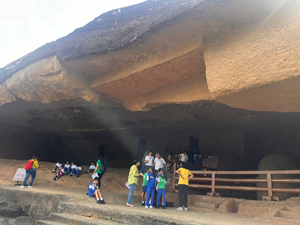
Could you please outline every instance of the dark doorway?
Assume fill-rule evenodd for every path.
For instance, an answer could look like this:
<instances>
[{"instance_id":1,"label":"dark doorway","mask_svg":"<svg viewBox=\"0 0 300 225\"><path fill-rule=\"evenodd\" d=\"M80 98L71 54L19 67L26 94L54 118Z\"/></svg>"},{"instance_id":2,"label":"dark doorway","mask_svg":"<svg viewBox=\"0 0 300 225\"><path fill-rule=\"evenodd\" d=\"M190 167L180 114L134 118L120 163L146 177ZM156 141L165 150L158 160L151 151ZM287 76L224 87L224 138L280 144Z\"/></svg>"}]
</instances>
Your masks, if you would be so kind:
<instances>
[{"instance_id":1,"label":"dark doorway","mask_svg":"<svg viewBox=\"0 0 300 225\"><path fill-rule=\"evenodd\" d=\"M194 152L198 151L199 149L199 137L191 136L190 135L189 148L188 161L191 163L193 163Z\"/></svg>"},{"instance_id":2,"label":"dark doorway","mask_svg":"<svg viewBox=\"0 0 300 225\"><path fill-rule=\"evenodd\" d=\"M99 156L105 157L105 147L108 145L106 144L104 145L100 145L99 150L98 157L101 157Z\"/></svg>"},{"instance_id":3,"label":"dark doorway","mask_svg":"<svg viewBox=\"0 0 300 225\"><path fill-rule=\"evenodd\" d=\"M146 140L144 139L139 139L138 148L138 155L137 155L139 160L142 159L143 156L145 152L146 146Z\"/></svg>"}]
</instances>

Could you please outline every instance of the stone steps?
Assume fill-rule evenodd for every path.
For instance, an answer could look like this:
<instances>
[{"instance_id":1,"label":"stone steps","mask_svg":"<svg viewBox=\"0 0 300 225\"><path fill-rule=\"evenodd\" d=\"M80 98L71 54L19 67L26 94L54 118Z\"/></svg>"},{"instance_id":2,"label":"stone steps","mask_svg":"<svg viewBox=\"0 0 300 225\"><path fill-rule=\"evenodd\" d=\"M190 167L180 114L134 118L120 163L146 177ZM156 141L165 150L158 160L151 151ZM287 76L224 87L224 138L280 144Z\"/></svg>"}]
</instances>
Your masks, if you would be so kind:
<instances>
[{"instance_id":1,"label":"stone steps","mask_svg":"<svg viewBox=\"0 0 300 225\"><path fill-rule=\"evenodd\" d=\"M208 208L204 208L193 206L189 206L188 209L189 211L198 212L211 212L217 210L215 209Z\"/></svg>"},{"instance_id":2,"label":"stone steps","mask_svg":"<svg viewBox=\"0 0 300 225\"><path fill-rule=\"evenodd\" d=\"M204 202L200 201L202 202L196 202L194 206L196 207L203 208L211 209L215 209L219 208L220 203L219 205L219 203L209 202Z\"/></svg>"},{"instance_id":3,"label":"stone steps","mask_svg":"<svg viewBox=\"0 0 300 225\"><path fill-rule=\"evenodd\" d=\"M300 220L300 215L299 211L290 211L280 210L282 211L278 211L275 216L275 217L279 217L284 218L293 219ZM300 224L300 221L299 222Z\"/></svg>"},{"instance_id":4,"label":"stone steps","mask_svg":"<svg viewBox=\"0 0 300 225\"><path fill-rule=\"evenodd\" d=\"M92 225L96 224L105 225L110 225L115 224L115 222L102 219L99 219L81 216L76 215L72 214L60 213L53 213L49 215L49 220L41 220L37 221L37 224L55 225L62 224L82 225Z\"/></svg>"}]
</instances>

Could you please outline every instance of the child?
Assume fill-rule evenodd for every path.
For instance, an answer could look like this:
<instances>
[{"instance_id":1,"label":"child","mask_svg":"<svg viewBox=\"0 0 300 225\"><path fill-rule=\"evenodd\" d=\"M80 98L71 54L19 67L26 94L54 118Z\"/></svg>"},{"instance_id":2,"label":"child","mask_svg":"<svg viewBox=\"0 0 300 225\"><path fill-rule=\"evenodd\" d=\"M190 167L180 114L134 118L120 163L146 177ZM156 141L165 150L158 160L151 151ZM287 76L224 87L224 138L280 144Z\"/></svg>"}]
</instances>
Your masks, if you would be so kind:
<instances>
[{"instance_id":1,"label":"child","mask_svg":"<svg viewBox=\"0 0 300 225\"><path fill-rule=\"evenodd\" d=\"M97 201L97 204L106 204L102 197L100 190L100 189L97 188L98 182L97 178L96 180L95 178L94 181L90 183L90 186L89 184L87 195L89 195L90 199L92 197L96 197Z\"/></svg>"},{"instance_id":2,"label":"child","mask_svg":"<svg viewBox=\"0 0 300 225\"><path fill-rule=\"evenodd\" d=\"M64 176L65 171L63 165L61 165L61 167L58 171L56 177L53 178L55 181L61 177Z\"/></svg>"},{"instance_id":3,"label":"child","mask_svg":"<svg viewBox=\"0 0 300 225\"><path fill-rule=\"evenodd\" d=\"M90 166L88 170L86 171L85 172L85 173L94 172L96 168L95 163L96 162L92 161Z\"/></svg>"},{"instance_id":4,"label":"child","mask_svg":"<svg viewBox=\"0 0 300 225\"><path fill-rule=\"evenodd\" d=\"M77 166L75 170L75 174L76 174L78 178L81 172L81 165L79 163L75 166Z\"/></svg>"},{"instance_id":5,"label":"child","mask_svg":"<svg viewBox=\"0 0 300 225\"><path fill-rule=\"evenodd\" d=\"M61 161L59 161L52 167L53 169L53 173L55 173L57 169L60 169L61 167Z\"/></svg>"},{"instance_id":6,"label":"child","mask_svg":"<svg viewBox=\"0 0 300 225\"><path fill-rule=\"evenodd\" d=\"M154 201L155 187L155 178L153 176L151 167L149 167L148 170L149 172L147 176L147 193L146 204L145 208L149 208L149 201L151 197L151 201L150 208L153 208Z\"/></svg>"},{"instance_id":7,"label":"child","mask_svg":"<svg viewBox=\"0 0 300 225\"><path fill-rule=\"evenodd\" d=\"M75 173L77 168L75 164L75 162L72 162L70 167L69 168L67 172L67 174L70 174L70 176L73 176L73 173Z\"/></svg>"},{"instance_id":8,"label":"child","mask_svg":"<svg viewBox=\"0 0 300 225\"><path fill-rule=\"evenodd\" d=\"M167 183L165 177L163 175L163 169L159 169L159 174L157 178L157 185L156 190L158 191L157 204L156 208L159 208L159 204L161 196L162 194L163 200L162 208L165 209L166 205L166 198L165 191L165 187Z\"/></svg>"},{"instance_id":9,"label":"child","mask_svg":"<svg viewBox=\"0 0 300 225\"><path fill-rule=\"evenodd\" d=\"M69 161L68 160L64 166L64 169L66 173L70 167Z\"/></svg>"},{"instance_id":10,"label":"child","mask_svg":"<svg viewBox=\"0 0 300 225\"><path fill-rule=\"evenodd\" d=\"M143 176L142 192L141 196L142 198L142 205L144 206L146 201L147 195L147 177L149 172L150 174L149 170L150 172L149 167L148 169L144 175Z\"/></svg>"}]
</instances>

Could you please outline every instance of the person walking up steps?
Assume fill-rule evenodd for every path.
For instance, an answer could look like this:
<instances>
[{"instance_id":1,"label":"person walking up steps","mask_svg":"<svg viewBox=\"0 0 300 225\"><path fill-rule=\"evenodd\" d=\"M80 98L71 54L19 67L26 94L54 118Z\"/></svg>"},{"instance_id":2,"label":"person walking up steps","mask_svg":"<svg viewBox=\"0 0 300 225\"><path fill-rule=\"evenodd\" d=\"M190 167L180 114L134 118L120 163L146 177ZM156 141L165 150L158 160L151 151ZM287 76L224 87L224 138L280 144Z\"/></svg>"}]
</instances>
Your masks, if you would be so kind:
<instances>
[{"instance_id":1,"label":"person walking up steps","mask_svg":"<svg viewBox=\"0 0 300 225\"><path fill-rule=\"evenodd\" d=\"M20 188L24 188L25 185L31 174L31 180L29 185L28 188L33 188L32 185L35 179L36 175L36 169L43 166L39 166L38 160L38 156L33 155L32 159L28 160L25 166L26 174L23 182Z\"/></svg>"},{"instance_id":2,"label":"person walking up steps","mask_svg":"<svg viewBox=\"0 0 300 225\"><path fill-rule=\"evenodd\" d=\"M188 190L189 180L193 178L195 176L186 168L186 164L183 164L182 168L178 169L175 173L179 174L178 190L179 204L179 208L176 209L178 210L183 211L188 211ZM183 206L185 206L184 208L183 210Z\"/></svg>"},{"instance_id":3,"label":"person walking up steps","mask_svg":"<svg viewBox=\"0 0 300 225\"><path fill-rule=\"evenodd\" d=\"M131 204L131 200L135 189L138 185L139 177L142 176L138 171L138 166L140 166L140 161L134 159L133 164L130 169L128 180L128 184L130 188L130 190L128 198L126 205L130 207L131 207L135 206Z\"/></svg>"}]
</instances>

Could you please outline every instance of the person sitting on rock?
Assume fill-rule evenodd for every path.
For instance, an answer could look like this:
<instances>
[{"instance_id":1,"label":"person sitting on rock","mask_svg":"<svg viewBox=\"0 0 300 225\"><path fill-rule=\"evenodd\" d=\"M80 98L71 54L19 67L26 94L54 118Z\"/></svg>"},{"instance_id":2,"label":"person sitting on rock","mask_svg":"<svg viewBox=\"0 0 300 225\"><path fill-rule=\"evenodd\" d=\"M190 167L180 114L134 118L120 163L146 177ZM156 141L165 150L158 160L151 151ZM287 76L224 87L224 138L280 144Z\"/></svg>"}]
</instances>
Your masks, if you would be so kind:
<instances>
[{"instance_id":1,"label":"person sitting on rock","mask_svg":"<svg viewBox=\"0 0 300 225\"><path fill-rule=\"evenodd\" d=\"M59 161L52 167L53 169L53 173L54 173L58 170L56 169L60 169L62 164L61 165L61 161Z\"/></svg>"},{"instance_id":2,"label":"person sitting on rock","mask_svg":"<svg viewBox=\"0 0 300 225\"><path fill-rule=\"evenodd\" d=\"M86 171L85 172L85 173L94 172L96 168L95 163L96 162L92 161L90 166L88 170Z\"/></svg>"},{"instance_id":3,"label":"person sitting on rock","mask_svg":"<svg viewBox=\"0 0 300 225\"><path fill-rule=\"evenodd\" d=\"M57 170L57 174L56 177L53 178L55 181L61 177L64 176L65 172L64 166L62 165L60 169Z\"/></svg>"},{"instance_id":4,"label":"person sitting on rock","mask_svg":"<svg viewBox=\"0 0 300 225\"><path fill-rule=\"evenodd\" d=\"M77 167L75 171L75 173L77 176L78 178L81 172L81 166L78 162L76 166L77 166Z\"/></svg>"},{"instance_id":5,"label":"person sitting on rock","mask_svg":"<svg viewBox=\"0 0 300 225\"><path fill-rule=\"evenodd\" d=\"M72 162L70 167L69 167L66 175L70 174L70 176L73 176L73 173L75 173L77 168L75 162Z\"/></svg>"},{"instance_id":6,"label":"person sitting on rock","mask_svg":"<svg viewBox=\"0 0 300 225\"><path fill-rule=\"evenodd\" d=\"M95 197L97 200L97 204L106 204L102 197L100 190L98 187L98 181L97 179L93 179L95 180L89 184L87 195L89 195L90 198Z\"/></svg>"}]
</instances>

